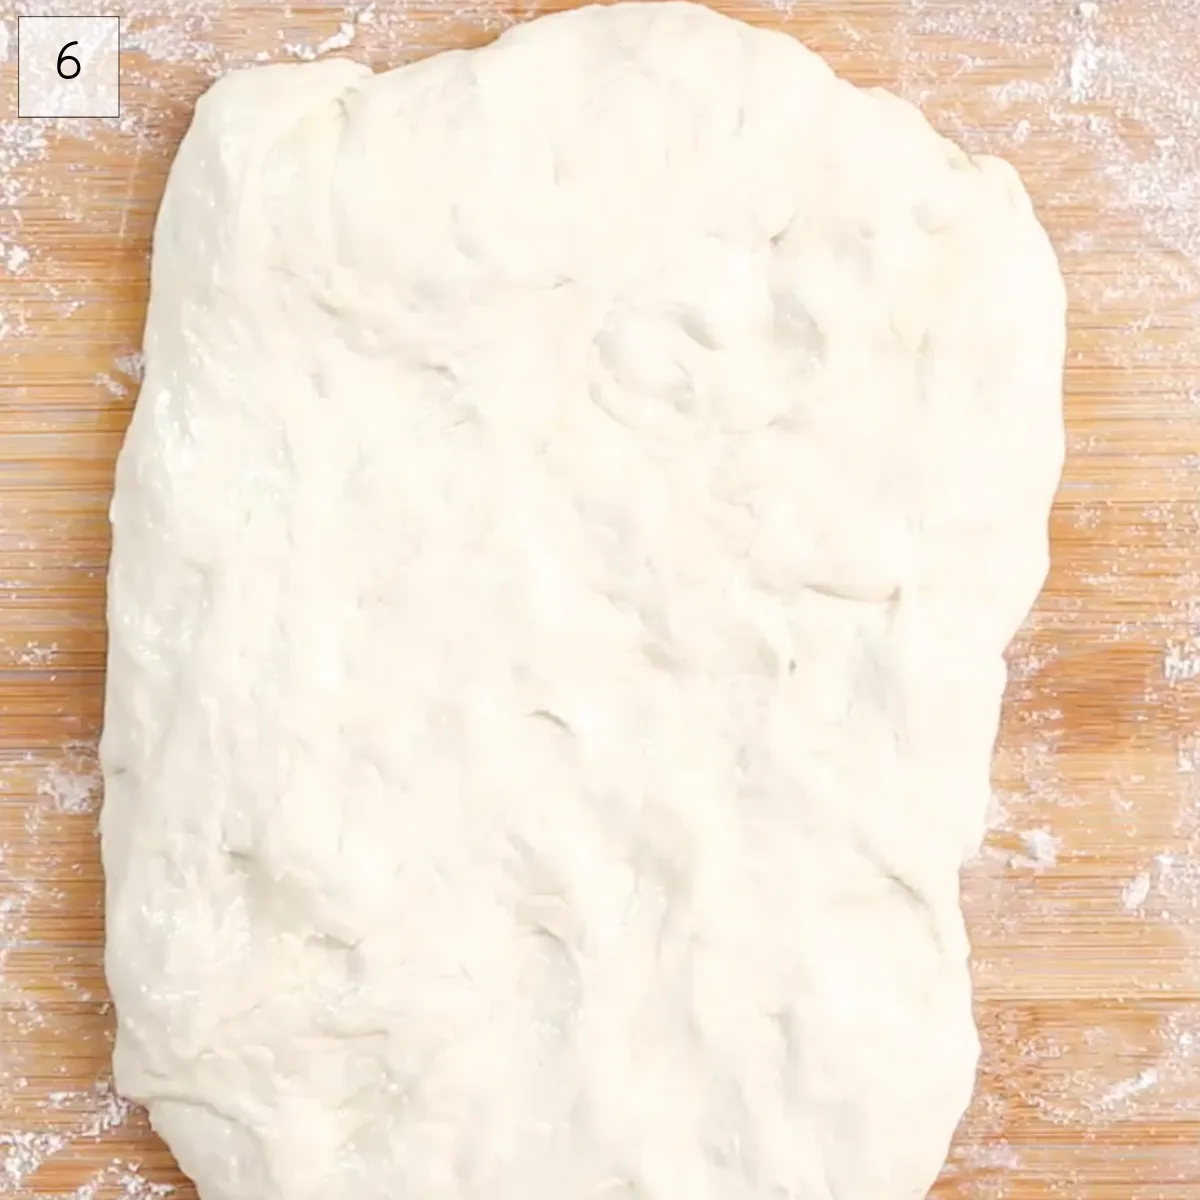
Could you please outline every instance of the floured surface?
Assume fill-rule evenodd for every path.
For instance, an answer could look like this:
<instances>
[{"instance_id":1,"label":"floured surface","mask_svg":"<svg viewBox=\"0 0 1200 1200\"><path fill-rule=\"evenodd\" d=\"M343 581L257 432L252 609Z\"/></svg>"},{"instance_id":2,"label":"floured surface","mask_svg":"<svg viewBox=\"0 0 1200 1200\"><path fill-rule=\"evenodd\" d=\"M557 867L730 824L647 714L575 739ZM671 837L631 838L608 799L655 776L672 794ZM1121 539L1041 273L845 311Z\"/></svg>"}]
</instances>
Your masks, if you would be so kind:
<instances>
[{"instance_id":1,"label":"floured surface","mask_svg":"<svg viewBox=\"0 0 1200 1200\"><path fill-rule=\"evenodd\" d=\"M1006 649L1046 578L1047 520L1061 468L1065 295L1052 250L1011 167L961 152L894 96L852 88L794 40L686 4L633 4L555 16L510 30L489 47L378 75L343 62L241 71L206 93L175 163L156 228L144 381L116 473L104 739L107 973L117 1011L116 1086L137 1101L211 1200L408 1195L556 1200L597 1196L920 1200L936 1178L974 1082L976 1053L957 871L983 840Z\"/></svg>"},{"instance_id":2,"label":"floured surface","mask_svg":"<svg viewBox=\"0 0 1200 1200\"><path fill-rule=\"evenodd\" d=\"M856 82L894 86L971 149L1005 154L1019 167L1064 259L1074 319L1068 366L1069 465L1054 524L1054 568L1049 586L1015 653L997 775L996 827L984 855L963 878L984 1047L980 1092L961 1131L937 1197L1013 1200L1080 1194L1100 1200L1193 1200L1199 1188L1200 1092L1189 1064L1200 1036L1200 710L1196 695L1200 578L1194 465L1200 448L1196 170L1200 131L1200 7L1192 0L1129 0L1078 7L1064 2L809 4L745 6L729 11L795 32ZM283 21L277 8L159 0L126 6L125 117L119 122L0 122L1 321L20 376L0 415L9 464L0 486L4 683L0 890L7 1079L0 1071L0 1131L26 1148L0 1150L17 1196L134 1196L147 1180L180 1184L137 1112L97 1135L110 1025L99 975L100 890L93 814L61 811L43 781L61 770L87 777L100 713L106 489L135 382L150 219L192 102L218 69L263 58L309 58L331 37L379 68L446 45L478 43L510 20L500 7L314 5ZM13 112L11 74L4 75L3 115Z\"/></svg>"}]
</instances>

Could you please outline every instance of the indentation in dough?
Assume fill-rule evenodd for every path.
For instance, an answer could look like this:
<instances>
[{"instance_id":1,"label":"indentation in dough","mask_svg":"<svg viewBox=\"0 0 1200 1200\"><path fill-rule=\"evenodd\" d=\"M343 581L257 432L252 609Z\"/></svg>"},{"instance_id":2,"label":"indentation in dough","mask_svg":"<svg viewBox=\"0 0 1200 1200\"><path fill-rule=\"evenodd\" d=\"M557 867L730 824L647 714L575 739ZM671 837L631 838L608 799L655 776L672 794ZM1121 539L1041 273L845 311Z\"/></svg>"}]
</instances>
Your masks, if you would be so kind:
<instances>
[{"instance_id":1,"label":"indentation in dough","mask_svg":"<svg viewBox=\"0 0 1200 1200\"><path fill-rule=\"evenodd\" d=\"M594 1200L644 1200L644 1194L632 1181L622 1178L615 1177L601 1181L593 1190Z\"/></svg>"},{"instance_id":2,"label":"indentation in dough","mask_svg":"<svg viewBox=\"0 0 1200 1200\"><path fill-rule=\"evenodd\" d=\"M839 233L831 239L833 255L842 266L850 267L864 286L869 286L876 275L876 252L874 244L877 235L873 227L864 223L852 232Z\"/></svg>"},{"instance_id":3,"label":"indentation in dough","mask_svg":"<svg viewBox=\"0 0 1200 1200\"><path fill-rule=\"evenodd\" d=\"M935 236L944 232L958 222L974 190L974 182L970 172L955 170L949 174L941 175L937 188L932 188L913 205L913 217L919 228L926 233Z\"/></svg>"},{"instance_id":4,"label":"indentation in dough","mask_svg":"<svg viewBox=\"0 0 1200 1200\"><path fill-rule=\"evenodd\" d=\"M795 1015L790 1007L785 1007L771 1014L770 1021L777 1034L779 1046L779 1072L782 1092L786 1100L790 1103L794 1102L797 1096L801 1070L801 1050Z\"/></svg>"},{"instance_id":5,"label":"indentation in dough","mask_svg":"<svg viewBox=\"0 0 1200 1200\"><path fill-rule=\"evenodd\" d=\"M307 946L313 949L339 955L343 955L354 951L357 947L358 943L328 932L317 932L308 936L304 939Z\"/></svg>"},{"instance_id":6,"label":"indentation in dough","mask_svg":"<svg viewBox=\"0 0 1200 1200\"><path fill-rule=\"evenodd\" d=\"M710 1081L703 1119L701 1141L706 1157L718 1167L737 1171L752 1179L756 1176L757 1150L754 1123L750 1117L742 1091L731 1076L718 1077Z\"/></svg>"},{"instance_id":7,"label":"indentation in dough","mask_svg":"<svg viewBox=\"0 0 1200 1200\"><path fill-rule=\"evenodd\" d=\"M678 296L677 307L680 326L687 335L707 350L714 351L764 344L768 340L772 314L771 298L765 275L766 258L732 246L719 239L706 239L692 249L685 265L667 273L668 287Z\"/></svg>"},{"instance_id":8,"label":"indentation in dough","mask_svg":"<svg viewBox=\"0 0 1200 1200\"><path fill-rule=\"evenodd\" d=\"M573 737L573 731L567 720L548 710L540 709L530 712L529 717L533 719L547 722L559 730Z\"/></svg>"},{"instance_id":9,"label":"indentation in dough","mask_svg":"<svg viewBox=\"0 0 1200 1200\"><path fill-rule=\"evenodd\" d=\"M545 929L538 929L527 934L524 940L525 965L521 977L521 984L528 997L529 1020L539 1034L561 1035L567 1033L578 1010L583 985L573 952L565 942Z\"/></svg>"},{"instance_id":10,"label":"indentation in dough","mask_svg":"<svg viewBox=\"0 0 1200 1200\"><path fill-rule=\"evenodd\" d=\"M630 430L662 436L680 436L700 413L695 382L680 352L679 341L684 336L677 322L647 314L611 312L593 340L589 391L594 402L613 419Z\"/></svg>"},{"instance_id":11,"label":"indentation in dough","mask_svg":"<svg viewBox=\"0 0 1200 1200\"><path fill-rule=\"evenodd\" d=\"M722 341L702 310L693 307L683 309L680 314L679 323L684 332L701 346L709 350L716 350L720 348Z\"/></svg>"},{"instance_id":12,"label":"indentation in dough","mask_svg":"<svg viewBox=\"0 0 1200 1200\"><path fill-rule=\"evenodd\" d=\"M525 961L521 972L521 986L528 996L530 1020L533 1026L555 1033L564 1033L578 1010L583 985L573 949L581 935L578 918L568 901L559 895L540 894L525 896L517 906L517 919L521 926L521 952Z\"/></svg>"},{"instance_id":13,"label":"indentation in dough","mask_svg":"<svg viewBox=\"0 0 1200 1200\"><path fill-rule=\"evenodd\" d=\"M806 581L803 586L809 591L831 598L860 604L877 605L892 603L898 598L900 587L884 584L879 581L844 579L846 580Z\"/></svg>"},{"instance_id":14,"label":"indentation in dough","mask_svg":"<svg viewBox=\"0 0 1200 1200\"><path fill-rule=\"evenodd\" d=\"M777 345L784 349L798 351L815 366L823 360L827 351L827 341L810 310L797 295L785 292L776 296L774 311L775 315L774 334Z\"/></svg>"},{"instance_id":15,"label":"indentation in dough","mask_svg":"<svg viewBox=\"0 0 1200 1200\"><path fill-rule=\"evenodd\" d=\"M690 436L707 427L742 433L766 426L793 403L796 384L794 364L779 362L778 345L802 347L802 357L818 362L823 342L800 314L795 330L788 325L786 313L781 340L778 305L769 281L774 269L769 256L733 247L721 239L709 237L689 245L679 259L657 265L639 285L646 297L641 308L624 308L619 301L610 309L593 341L590 392L597 405L630 430L665 437Z\"/></svg>"},{"instance_id":16,"label":"indentation in dough","mask_svg":"<svg viewBox=\"0 0 1200 1200\"><path fill-rule=\"evenodd\" d=\"M799 355L800 361L793 361L793 356L776 356L766 344L743 351L730 351L715 355L707 388L715 424L725 431L735 433L751 433L773 424L785 416L801 399L804 377L810 369L808 355Z\"/></svg>"}]
</instances>

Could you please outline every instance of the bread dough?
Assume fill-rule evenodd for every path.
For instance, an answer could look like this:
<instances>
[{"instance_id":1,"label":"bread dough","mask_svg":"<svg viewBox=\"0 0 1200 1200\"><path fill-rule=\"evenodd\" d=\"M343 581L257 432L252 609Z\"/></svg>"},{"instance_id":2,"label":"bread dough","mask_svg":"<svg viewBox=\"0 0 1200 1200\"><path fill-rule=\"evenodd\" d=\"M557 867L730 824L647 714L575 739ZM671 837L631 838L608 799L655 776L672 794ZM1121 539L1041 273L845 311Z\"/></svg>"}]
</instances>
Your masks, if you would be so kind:
<instances>
[{"instance_id":1,"label":"bread dough","mask_svg":"<svg viewBox=\"0 0 1200 1200\"><path fill-rule=\"evenodd\" d=\"M141 1102L206 1200L903 1200L925 1195L969 1098L976 1054L957 870L982 837L1007 645L1047 570L1046 517L1060 467L1064 294L1052 250L1011 167L955 149L898 98L845 84L800 44L685 4L629 5L552 16L508 31L494 45L377 75L346 60L263 68L229 75L204 96L172 170L156 231L144 384L118 467L111 574L103 848L108 887L107 969L120 1023L114 1061L119 1091Z\"/></svg>"}]
</instances>

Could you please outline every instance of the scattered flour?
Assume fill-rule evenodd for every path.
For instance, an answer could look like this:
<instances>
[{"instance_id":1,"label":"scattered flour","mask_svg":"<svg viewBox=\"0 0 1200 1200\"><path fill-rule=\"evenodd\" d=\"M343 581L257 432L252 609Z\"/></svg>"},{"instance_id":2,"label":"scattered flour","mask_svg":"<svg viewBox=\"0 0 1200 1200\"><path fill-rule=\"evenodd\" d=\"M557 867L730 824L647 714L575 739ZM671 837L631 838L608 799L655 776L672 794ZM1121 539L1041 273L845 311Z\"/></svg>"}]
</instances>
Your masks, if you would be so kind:
<instances>
[{"instance_id":1,"label":"scattered flour","mask_svg":"<svg viewBox=\"0 0 1200 1200\"><path fill-rule=\"evenodd\" d=\"M297 58L310 61L330 52L347 48L353 43L357 32L357 24L353 21L346 21L339 26L338 30L314 46L294 43L285 43L283 48L285 52Z\"/></svg>"},{"instance_id":2,"label":"scattered flour","mask_svg":"<svg viewBox=\"0 0 1200 1200\"><path fill-rule=\"evenodd\" d=\"M124 1162L114 1159L109 1165L99 1171L69 1194L68 1200L95 1200L103 1194L107 1195L115 1192L124 1200L163 1200L177 1190L170 1184L151 1182L142 1175L140 1164Z\"/></svg>"},{"instance_id":3,"label":"scattered flour","mask_svg":"<svg viewBox=\"0 0 1200 1200\"><path fill-rule=\"evenodd\" d=\"M8 1191L15 1193L29 1176L38 1170L51 1157L59 1152L69 1144L69 1139L59 1133L17 1132L0 1132L0 1180Z\"/></svg>"},{"instance_id":4,"label":"scattered flour","mask_svg":"<svg viewBox=\"0 0 1200 1200\"><path fill-rule=\"evenodd\" d=\"M25 246L15 244L7 247L0 260L9 273L15 275L22 274L30 260L30 252Z\"/></svg>"},{"instance_id":5,"label":"scattered flour","mask_svg":"<svg viewBox=\"0 0 1200 1200\"><path fill-rule=\"evenodd\" d=\"M1097 5L1080 5L1077 11L1082 23L1080 35L1072 50L1068 70L1068 96L1074 104L1088 99L1093 95L1102 76L1104 65L1104 54L1097 42L1094 22L1098 12Z\"/></svg>"},{"instance_id":6,"label":"scattered flour","mask_svg":"<svg viewBox=\"0 0 1200 1200\"><path fill-rule=\"evenodd\" d=\"M1151 1089L1157 1084L1159 1076L1156 1068L1147 1068L1134 1077L1123 1081L1109 1088L1101 1097L1098 1103L1098 1107L1105 1110L1113 1109Z\"/></svg>"},{"instance_id":7,"label":"scattered flour","mask_svg":"<svg viewBox=\"0 0 1200 1200\"><path fill-rule=\"evenodd\" d=\"M86 1092L53 1093L44 1108L57 1114L67 1110L73 1122L64 1128L57 1118L52 1131L25 1130L0 1133L0 1190L0 1194L22 1195L26 1184L48 1161L78 1143L98 1140L123 1125L133 1110L133 1106L116 1095L109 1080L102 1080Z\"/></svg>"},{"instance_id":8,"label":"scattered flour","mask_svg":"<svg viewBox=\"0 0 1200 1200\"><path fill-rule=\"evenodd\" d=\"M1184 609L1185 615L1179 635L1168 642L1163 661L1163 676L1169 684L1176 685L1200 676L1200 595L1188 602Z\"/></svg>"},{"instance_id":9,"label":"scattered flour","mask_svg":"<svg viewBox=\"0 0 1200 1200\"><path fill-rule=\"evenodd\" d=\"M26 645L25 649L18 654L17 659L18 665L39 668L45 667L53 661L58 652L58 643L54 642L48 645L42 645L32 642Z\"/></svg>"},{"instance_id":10,"label":"scattered flour","mask_svg":"<svg viewBox=\"0 0 1200 1200\"><path fill-rule=\"evenodd\" d=\"M1141 909L1149 896L1151 881L1150 875L1142 872L1129 882L1122 891L1122 904L1126 911L1135 912Z\"/></svg>"},{"instance_id":11,"label":"scattered flour","mask_svg":"<svg viewBox=\"0 0 1200 1200\"><path fill-rule=\"evenodd\" d=\"M144 355L139 351L118 356L114 361L114 366L118 372L135 381L141 381L144 369Z\"/></svg>"},{"instance_id":12,"label":"scattered flour","mask_svg":"<svg viewBox=\"0 0 1200 1200\"><path fill-rule=\"evenodd\" d=\"M95 811L99 801L100 779L97 770L79 771L68 770L58 764L46 770L37 782L36 795L48 800L58 812L73 814L89 813Z\"/></svg>"},{"instance_id":13,"label":"scattered flour","mask_svg":"<svg viewBox=\"0 0 1200 1200\"><path fill-rule=\"evenodd\" d=\"M128 388L126 384L118 380L108 373L103 371L96 374L96 383L112 396L122 399L128 395Z\"/></svg>"},{"instance_id":14,"label":"scattered flour","mask_svg":"<svg viewBox=\"0 0 1200 1200\"><path fill-rule=\"evenodd\" d=\"M1055 866L1058 860L1058 853L1061 846L1061 839L1053 835L1048 829L1040 828L1027 831L1021 835L1027 853L1023 855L1013 855L1009 865L1020 868L1030 868L1042 870Z\"/></svg>"}]
</instances>

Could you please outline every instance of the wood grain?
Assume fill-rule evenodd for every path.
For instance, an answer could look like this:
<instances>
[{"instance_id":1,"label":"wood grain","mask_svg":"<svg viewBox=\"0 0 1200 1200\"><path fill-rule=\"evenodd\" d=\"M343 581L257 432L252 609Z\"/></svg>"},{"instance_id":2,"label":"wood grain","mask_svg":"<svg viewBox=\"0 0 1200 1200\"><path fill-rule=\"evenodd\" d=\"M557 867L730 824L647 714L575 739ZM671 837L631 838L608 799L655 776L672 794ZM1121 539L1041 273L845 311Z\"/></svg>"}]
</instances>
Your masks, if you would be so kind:
<instances>
[{"instance_id":1,"label":"wood grain","mask_svg":"<svg viewBox=\"0 0 1200 1200\"><path fill-rule=\"evenodd\" d=\"M1033 132L1011 152L1060 251L1072 298L1067 397L1070 457L1052 522L1053 570L1037 609L1012 651L1012 677L994 776L1007 817L963 879L984 1054L977 1096L935 1194L938 1200L1197 1200L1200 1196L1200 775L1200 698L1192 657L1200 648L1200 406L1196 265L1105 198L1102 160L1047 117L1037 98L996 110L979 100L989 86L1062 74L1064 4L1041 0L1012 5L1028 18L1020 47L955 37L952 5L928 0L833 0L781 10L740 2L719 5L735 16L794 32L858 84L908 83L937 125L1006 143L1004 126L1025 117ZM87 777L103 706L104 579L111 472L135 386L114 364L139 345L152 221L174 147L215 65L280 55L281 39L315 45L345 18L341 7L229 3L205 17L203 50L167 62L130 50L124 63L125 123L97 122L87 137L47 126L45 152L15 168L17 207L2 214L8 235L35 252L27 270L0 274L0 311L18 314L0 349L0 945L9 945L0 970L0 1134L65 1139L29 1177L5 1177L0 1139L0 1195L113 1197L136 1194L120 1176L134 1163L144 1180L177 1185L181 1200L194 1195L138 1113L89 1135L107 1069L112 1019L102 977L102 888L92 803L65 812L54 779ZM403 26L362 26L350 53L382 69L446 46L477 45L505 23L554 6L426 2L407 9ZM1112 27L1134 34L1158 0L1116 0ZM1034 861L1024 835L1041 828L1060 840L1056 863ZM1178 5L1179 38L1200 44L1200 6ZM1152 131L1122 130L1126 145L1152 155ZM11 69L0 87L0 117L14 111ZM1148 896L1129 904L1138 875L1147 875ZM1104 95L1087 100L1104 117Z\"/></svg>"}]
</instances>

